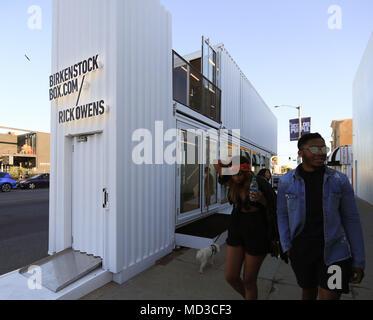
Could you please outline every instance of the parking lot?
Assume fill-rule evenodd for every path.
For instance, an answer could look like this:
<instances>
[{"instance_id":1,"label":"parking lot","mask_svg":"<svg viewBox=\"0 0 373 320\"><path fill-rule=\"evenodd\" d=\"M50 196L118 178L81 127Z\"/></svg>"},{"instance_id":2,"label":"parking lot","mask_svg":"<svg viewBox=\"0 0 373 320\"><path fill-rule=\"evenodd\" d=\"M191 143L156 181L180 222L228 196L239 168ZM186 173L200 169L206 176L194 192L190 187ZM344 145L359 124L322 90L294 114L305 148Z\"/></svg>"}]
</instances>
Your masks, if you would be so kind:
<instances>
[{"instance_id":1,"label":"parking lot","mask_svg":"<svg viewBox=\"0 0 373 320\"><path fill-rule=\"evenodd\" d=\"M8 193L0 193L0 275L4 274L27 265L47 256L48 246L49 197L49 189L36 189L34 190L14 190Z\"/></svg>"}]
</instances>

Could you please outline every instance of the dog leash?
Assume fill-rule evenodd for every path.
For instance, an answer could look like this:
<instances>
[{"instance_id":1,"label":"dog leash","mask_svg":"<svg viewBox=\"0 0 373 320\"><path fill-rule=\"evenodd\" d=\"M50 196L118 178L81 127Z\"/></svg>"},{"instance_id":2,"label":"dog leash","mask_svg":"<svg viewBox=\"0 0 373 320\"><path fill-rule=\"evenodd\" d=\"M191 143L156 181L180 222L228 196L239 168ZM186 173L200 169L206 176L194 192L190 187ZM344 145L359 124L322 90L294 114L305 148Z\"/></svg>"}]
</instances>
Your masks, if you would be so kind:
<instances>
[{"instance_id":1,"label":"dog leash","mask_svg":"<svg viewBox=\"0 0 373 320\"><path fill-rule=\"evenodd\" d=\"M218 236L215 240L214 243L217 243L218 240L223 233L222 233L219 235Z\"/></svg>"}]
</instances>

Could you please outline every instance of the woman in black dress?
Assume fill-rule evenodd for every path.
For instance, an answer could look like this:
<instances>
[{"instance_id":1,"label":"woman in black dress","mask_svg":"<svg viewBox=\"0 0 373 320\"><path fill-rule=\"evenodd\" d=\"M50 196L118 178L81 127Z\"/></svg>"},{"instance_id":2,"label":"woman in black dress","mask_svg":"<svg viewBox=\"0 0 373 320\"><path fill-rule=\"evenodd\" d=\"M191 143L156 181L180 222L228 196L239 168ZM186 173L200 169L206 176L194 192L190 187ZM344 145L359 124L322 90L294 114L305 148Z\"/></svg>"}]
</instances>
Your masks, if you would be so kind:
<instances>
[{"instance_id":1,"label":"woman in black dress","mask_svg":"<svg viewBox=\"0 0 373 320\"><path fill-rule=\"evenodd\" d=\"M270 170L265 168L263 169L261 169L257 175L260 176L262 176L270 183L272 175L271 174Z\"/></svg>"},{"instance_id":2,"label":"woman in black dress","mask_svg":"<svg viewBox=\"0 0 373 320\"><path fill-rule=\"evenodd\" d=\"M250 186L254 173L251 171L250 160L244 157L240 157L240 167L232 167L232 163L239 163L235 158L228 167L220 162L214 166L219 175L219 183L229 188L228 197L229 202L234 205L230 220L230 225L228 231L226 265L225 276L228 283L247 300L255 300L258 298L257 279L260 268L267 254L271 252L271 243L277 236L276 228L275 205L271 187L263 177L256 177L259 189L259 192L250 194ZM222 175L222 167L230 169L233 175ZM241 270L244 263L244 276L241 280Z\"/></svg>"}]
</instances>

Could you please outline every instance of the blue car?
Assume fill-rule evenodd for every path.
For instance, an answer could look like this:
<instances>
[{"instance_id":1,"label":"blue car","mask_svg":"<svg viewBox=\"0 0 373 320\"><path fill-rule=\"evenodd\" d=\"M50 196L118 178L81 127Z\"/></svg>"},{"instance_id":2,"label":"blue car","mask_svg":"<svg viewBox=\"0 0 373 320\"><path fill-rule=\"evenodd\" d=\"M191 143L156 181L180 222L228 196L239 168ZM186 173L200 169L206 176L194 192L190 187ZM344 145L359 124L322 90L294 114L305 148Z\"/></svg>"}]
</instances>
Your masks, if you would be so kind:
<instances>
[{"instance_id":1,"label":"blue car","mask_svg":"<svg viewBox=\"0 0 373 320\"><path fill-rule=\"evenodd\" d=\"M16 183L15 179L8 174L9 173L0 172L0 190L3 192L9 192L13 189L16 189Z\"/></svg>"}]
</instances>

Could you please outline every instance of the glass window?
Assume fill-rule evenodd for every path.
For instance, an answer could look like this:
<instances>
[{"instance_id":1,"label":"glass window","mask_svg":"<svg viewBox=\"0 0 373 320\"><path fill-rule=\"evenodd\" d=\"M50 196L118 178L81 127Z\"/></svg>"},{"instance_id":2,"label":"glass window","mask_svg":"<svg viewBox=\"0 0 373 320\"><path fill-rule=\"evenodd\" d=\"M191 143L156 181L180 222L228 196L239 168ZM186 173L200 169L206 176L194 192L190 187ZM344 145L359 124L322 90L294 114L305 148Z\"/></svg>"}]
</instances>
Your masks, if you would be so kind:
<instances>
[{"instance_id":1,"label":"glass window","mask_svg":"<svg viewBox=\"0 0 373 320\"><path fill-rule=\"evenodd\" d=\"M182 155L181 174L181 182L180 209L180 213L186 213L200 208L200 181L201 167L198 160L199 148L199 139L197 135L193 135L182 129L183 141ZM192 159L194 155L194 163L191 165Z\"/></svg>"},{"instance_id":2,"label":"glass window","mask_svg":"<svg viewBox=\"0 0 373 320\"><path fill-rule=\"evenodd\" d=\"M252 170L256 176L258 174L261 168L261 164L260 155L259 153L254 151L253 153L252 160Z\"/></svg>"},{"instance_id":3,"label":"glass window","mask_svg":"<svg viewBox=\"0 0 373 320\"><path fill-rule=\"evenodd\" d=\"M189 106L196 111L200 113L205 113L202 109L202 90L203 80L202 76L191 68L189 77L190 79L190 85L189 83L190 89Z\"/></svg>"},{"instance_id":4,"label":"glass window","mask_svg":"<svg viewBox=\"0 0 373 320\"><path fill-rule=\"evenodd\" d=\"M183 60L176 54L174 54L173 57L174 61L173 72L173 94L174 100L175 100L182 104L187 105L188 105L187 93L188 77L188 67L187 63Z\"/></svg>"},{"instance_id":5,"label":"glass window","mask_svg":"<svg viewBox=\"0 0 373 320\"><path fill-rule=\"evenodd\" d=\"M173 99L178 102L211 119L219 123L221 119L221 90L200 73L197 69L187 62L175 52L173 52L173 59L174 63L173 68Z\"/></svg>"},{"instance_id":6,"label":"glass window","mask_svg":"<svg viewBox=\"0 0 373 320\"><path fill-rule=\"evenodd\" d=\"M250 160L251 162L251 150L245 147L241 146L241 156L243 156Z\"/></svg>"},{"instance_id":7,"label":"glass window","mask_svg":"<svg viewBox=\"0 0 373 320\"><path fill-rule=\"evenodd\" d=\"M204 187L205 205L210 206L217 203L217 195L218 175L213 165L213 161L218 158L218 142L210 137L206 137L206 153L207 151L206 160L206 165L204 175Z\"/></svg>"},{"instance_id":8,"label":"glass window","mask_svg":"<svg viewBox=\"0 0 373 320\"><path fill-rule=\"evenodd\" d=\"M210 81L214 84L216 85L217 83L216 71L217 67L217 54L209 44L207 40L203 40L203 75Z\"/></svg>"},{"instance_id":9,"label":"glass window","mask_svg":"<svg viewBox=\"0 0 373 320\"><path fill-rule=\"evenodd\" d=\"M264 156L260 156L261 164L261 168L266 168L265 163L265 157Z\"/></svg>"}]
</instances>

